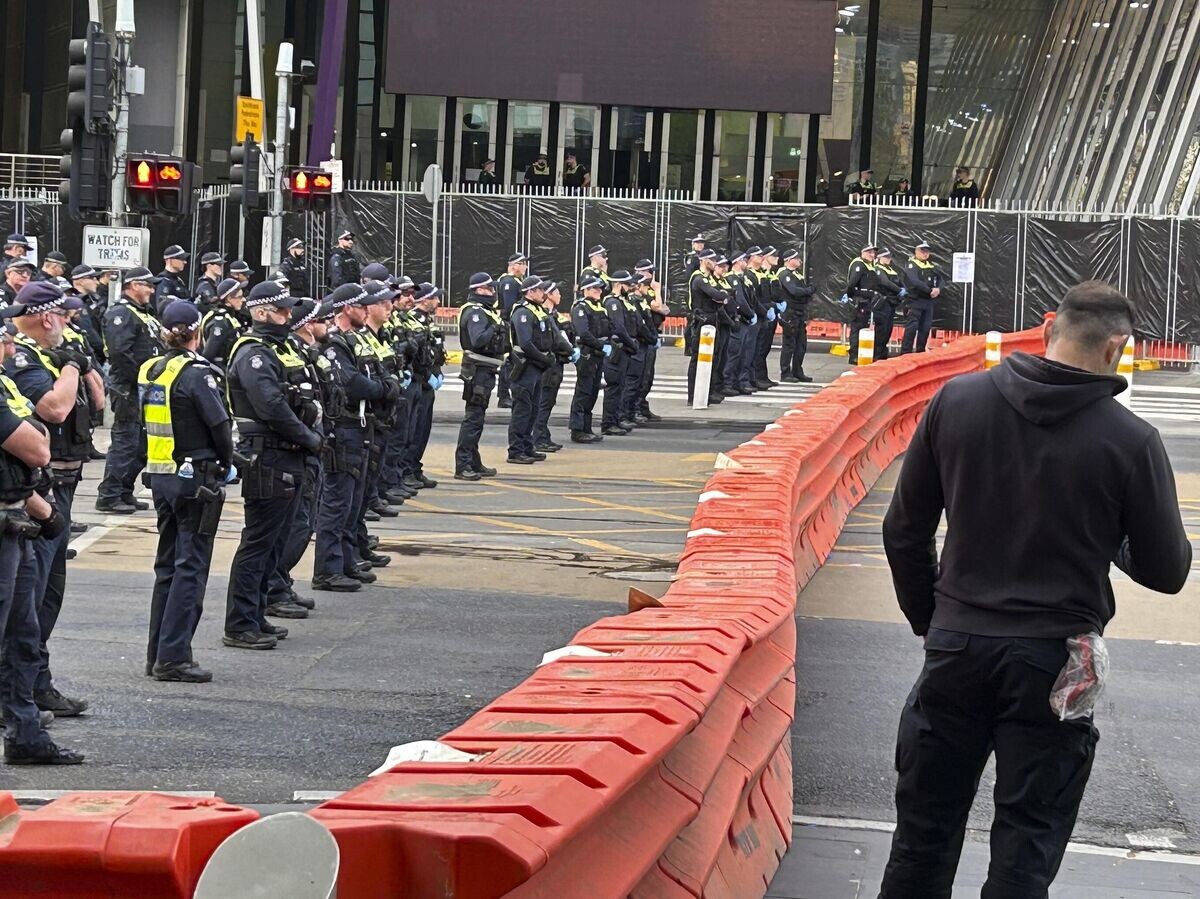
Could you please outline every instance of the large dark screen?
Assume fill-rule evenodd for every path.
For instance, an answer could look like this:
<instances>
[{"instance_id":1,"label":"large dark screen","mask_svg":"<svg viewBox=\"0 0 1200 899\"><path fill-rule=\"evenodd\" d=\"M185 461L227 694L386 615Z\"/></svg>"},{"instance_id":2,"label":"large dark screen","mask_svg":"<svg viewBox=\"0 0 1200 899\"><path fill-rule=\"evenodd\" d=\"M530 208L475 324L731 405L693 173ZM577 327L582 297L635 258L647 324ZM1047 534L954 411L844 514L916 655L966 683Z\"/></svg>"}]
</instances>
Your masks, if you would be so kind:
<instances>
[{"instance_id":1,"label":"large dark screen","mask_svg":"<svg viewBox=\"0 0 1200 899\"><path fill-rule=\"evenodd\" d=\"M493 0L390 0L385 88L395 93L687 108L717 108L802 113L829 113L831 105L836 7L834 0L592 0L586 3L567 0L524 0L510 3Z\"/></svg>"}]
</instances>

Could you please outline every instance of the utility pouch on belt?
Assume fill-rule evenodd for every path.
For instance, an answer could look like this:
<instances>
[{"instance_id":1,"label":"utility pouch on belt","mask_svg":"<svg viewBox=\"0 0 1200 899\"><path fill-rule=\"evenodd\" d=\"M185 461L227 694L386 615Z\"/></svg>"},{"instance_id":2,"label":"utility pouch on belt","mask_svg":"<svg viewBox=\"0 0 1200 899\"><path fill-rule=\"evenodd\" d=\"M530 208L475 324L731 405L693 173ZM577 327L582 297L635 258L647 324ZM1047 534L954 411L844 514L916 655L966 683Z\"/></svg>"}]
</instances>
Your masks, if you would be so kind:
<instances>
[{"instance_id":1,"label":"utility pouch on belt","mask_svg":"<svg viewBox=\"0 0 1200 899\"><path fill-rule=\"evenodd\" d=\"M201 536L211 537L216 535L222 511L225 493L223 487L202 487L197 490L196 499L199 506L199 512L197 524L197 533Z\"/></svg>"},{"instance_id":2,"label":"utility pouch on belt","mask_svg":"<svg viewBox=\"0 0 1200 899\"><path fill-rule=\"evenodd\" d=\"M2 510L0 514L0 534L27 538L32 539L40 535L41 529L39 524L31 519L24 510Z\"/></svg>"}]
</instances>

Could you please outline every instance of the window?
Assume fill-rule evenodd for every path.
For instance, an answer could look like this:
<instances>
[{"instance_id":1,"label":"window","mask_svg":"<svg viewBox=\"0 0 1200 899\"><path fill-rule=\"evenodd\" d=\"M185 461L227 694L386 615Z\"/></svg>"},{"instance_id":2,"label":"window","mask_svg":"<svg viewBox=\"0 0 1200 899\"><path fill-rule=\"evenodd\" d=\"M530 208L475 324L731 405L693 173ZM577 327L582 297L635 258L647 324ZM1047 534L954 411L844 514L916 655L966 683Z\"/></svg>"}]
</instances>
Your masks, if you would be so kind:
<instances>
[{"instance_id":1,"label":"window","mask_svg":"<svg viewBox=\"0 0 1200 899\"><path fill-rule=\"evenodd\" d=\"M653 112L648 107L614 106L612 110L610 144L612 167L606 186L617 188L652 188L658 185L650 152L652 148Z\"/></svg>"},{"instance_id":2,"label":"window","mask_svg":"<svg viewBox=\"0 0 1200 899\"><path fill-rule=\"evenodd\" d=\"M871 165L875 172L874 181L886 189L893 189L901 179L912 179L913 149L921 18L921 4L912 0L877 0L881 5L875 81L873 121L871 125Z\"/></svg>"},{"instance_id":3,"label":"window","mask_svg":"<svg viewBox=\"0 0 1200 899\"><path fill-rule=\"evenodd\" d=\"M411 182L421 182L428 165L441 162L444 139L444 120L445 98L426 96L407 96L406 101L405 132L407 147L405 153L405 179Z\"/></svg>"},{"instance_id":4,"label":"window","mask_svg":"<svg viewBox=\"0 0 1200 899\"><path fill-rule=\"evenodd\" d=\"M519 184L525 183L526 170L537 161L539 154L546 152L549 105L544 103L510 102L508 109L509 135L509 148L506 165L509 171L508 183ZM552 176L543 176L533 172L534 184L547 188L552 182Z\"/></svg>"},{"instance_id":5,"label":"window","mask_svg":"<svg viewBox=\"0 0 1200 899\"><path fill-rule=\"evenodd\" d=\"M664 141L661 185L662 189L691 191L699 195L698 175L700 171L698 151L703 135L703 110L673 110L666 114L663 126Z\"/></svg>"},{"instance_id":6,"label":"window","mask_svg":"<svg viewBox=\"0 0 1200 899\"><path fill-rule=\"evenodd\" d=\"M598 130L600 110L594 106L561 105L559 116L559 155L557 171L561 173L563 157L566 151L574 151L579 164L586 167L592 175L592 185L596 184L596 170L599 163L599 147L596 142Z\"/></svg>"},{"instance_id":7,"label":"window","mask_svg":"<svg viewBox=\"0 0 1200 899\"><path fill-rule=\"evenodd\" d=\"M771 202L800 202L803 198L803 190L806 173L809 116L798 114L769 114L768 119L768 153L769 165L766 174L767 184L763 195Z\"/></svg>"},{"instance_id":8,"label":"window","mask_svg":"<svg viewBox=\"0 0 1200 899\"><path fill-rule=\"evenodd\" d=\"M458 104L458 114L456 125L457 167L454 180L461 182L476 182L486 160L495 156L496 144L495 130L498 102L493 100L459 99Z\"/></svg>"},{"instance_id":9,"label":"window","mask_svg":"<svg viewBox=\"0 0 1200 899\"><path fill-rule=\"evenodd\" d=\"M715 136L715 153L718 158L714 167L714 176L716 180L715 199L725 201L747 201L752 195L750 183L753 171L754 135L757 117L755 113L739 111L718 111Z\"/></svg>"},{"instance_id":10,"label":"window","mask_svg":"<svg viewBox=\"0 0 1200 899\"><path fill-rule=\"evenodd\" d=\"M867 54L867 37L870 0L839 8L835 42L834 79L831 114L820 118L819 163L821 176L832 179L835 174L844 183L857 173L861 136L860 132Z\"/></svg>"}]
</instances>

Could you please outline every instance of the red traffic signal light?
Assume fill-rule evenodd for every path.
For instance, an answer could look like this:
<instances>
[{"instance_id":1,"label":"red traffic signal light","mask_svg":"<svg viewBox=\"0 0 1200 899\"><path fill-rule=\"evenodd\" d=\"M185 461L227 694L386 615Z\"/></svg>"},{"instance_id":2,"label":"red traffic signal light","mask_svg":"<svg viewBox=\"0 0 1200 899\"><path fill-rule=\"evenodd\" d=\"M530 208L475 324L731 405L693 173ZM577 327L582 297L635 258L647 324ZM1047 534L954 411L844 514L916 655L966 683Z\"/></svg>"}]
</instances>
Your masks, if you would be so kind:
<instances>
[{"instance_id":1,"label":"red traffic signal light","mask_svg":"<svg viewBox=\"0 0 1200 899\"><path fill-rule=\"evenodd\" d=\"M126 204L128 211L149 215L179 216L187 213L190 206L191 164L178 157L144 155L127 157L126 174L127 193Z\"/></svg>"},{"instance_id":2,"label":"red traffic signal light","mask_svg":"<svg viewBox=\"0 0 1200 899\"><path fill-rule=\"evenodd\" d=\"M292 211L306 211L323 212L330 208L332 188L332 179L328 172L318 168L304 166L288 168L287 172L286 207Z\"/></svg>"}]
</instances>

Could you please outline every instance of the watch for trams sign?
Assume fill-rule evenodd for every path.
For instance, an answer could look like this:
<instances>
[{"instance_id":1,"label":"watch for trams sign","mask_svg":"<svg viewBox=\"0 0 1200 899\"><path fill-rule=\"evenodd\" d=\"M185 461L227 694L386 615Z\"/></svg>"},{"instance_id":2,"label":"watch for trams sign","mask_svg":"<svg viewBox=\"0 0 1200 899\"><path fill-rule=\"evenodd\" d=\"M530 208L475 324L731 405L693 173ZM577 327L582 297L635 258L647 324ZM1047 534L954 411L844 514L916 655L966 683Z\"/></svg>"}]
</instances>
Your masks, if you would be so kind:
<instances>
[{"instance_id":1,"label":"watch for trams sign","mask_svg":"<svg viewBox=\"0 0 1200 899\"><path fill-rule=\"evenodd\" d=\"M96 226L85 226L83 238L83 263L94 268L127 269L147 265L149 249L149 230L144 228Z\"/></svg>"}]
</instances>

